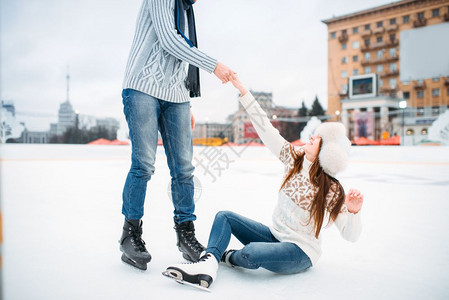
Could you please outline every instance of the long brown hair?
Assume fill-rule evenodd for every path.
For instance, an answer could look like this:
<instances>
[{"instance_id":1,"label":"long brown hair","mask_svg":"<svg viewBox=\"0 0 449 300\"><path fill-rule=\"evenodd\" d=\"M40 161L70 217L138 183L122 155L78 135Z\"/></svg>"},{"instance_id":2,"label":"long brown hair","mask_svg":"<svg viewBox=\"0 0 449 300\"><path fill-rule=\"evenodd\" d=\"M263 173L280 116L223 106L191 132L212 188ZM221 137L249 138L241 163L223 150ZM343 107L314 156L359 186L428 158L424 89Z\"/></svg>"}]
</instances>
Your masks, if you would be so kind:
<instances>
[{"instance_id":1,"label":"long brown hair","mask_svg":"<svg viewBox=\"0 0 449 300\"><path fill-rule=\"evenodd\" d=\"M314 229L316 238L318 238L323 224L326 208L327 206L330 213L328 222L335 221L340 211L345 199L345 193L343 188L337 179L324 172L319 162L319 155L317 155L310 168L309 173L310 180L313 185L318 188L317 192L310 207L310 218L308 224L313 220ZM286 176L280 188L281 190L293 176L301 171L303 164L305 153L303 152L297 153L294 149L292 145L290 145L291 149L290 149L294 160L293 167ZM326 203L326 197L331 189L333 193L332 199L328 199L328 203ZM321 150L322 140L319 141L319 151Z\"/></svg>"}]
</instances>

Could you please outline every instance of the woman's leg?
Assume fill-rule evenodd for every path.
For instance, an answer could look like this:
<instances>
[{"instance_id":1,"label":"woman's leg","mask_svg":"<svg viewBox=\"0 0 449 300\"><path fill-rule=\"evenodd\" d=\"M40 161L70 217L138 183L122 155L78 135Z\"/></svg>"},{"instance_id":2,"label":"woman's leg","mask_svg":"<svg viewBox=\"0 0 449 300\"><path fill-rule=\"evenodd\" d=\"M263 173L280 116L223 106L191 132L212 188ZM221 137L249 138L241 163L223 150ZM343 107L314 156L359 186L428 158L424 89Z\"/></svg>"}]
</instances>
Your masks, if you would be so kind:
<instances>
[{"instance_id":1,"label":"woman's leg","mask_svg":"<svg viewBox=\"0 0 449 300\"><path fill-rule=\"evenodd\" d=\"M268 243L264 242L251 242L242 249L234 252L229 259L230 263L234 265L249 269L257 269L261 267L273 272L281 274L292 274L304 271L312 266L310 258L304 253L300 247L293 243L285 242Z\"/></svg>"},{"instance_id":2,"label":"woman's leg","mask_svg":"<svg viewBox=\"0 0 449 300\"><path fill-rule=\"evenodd\" d=\"M216 214L214 222L212 227L206 252L208 253L212 253L219 262L229 243L232 233L242 244L246 245L252 242L260 242L273 243L278 242L268 227L260 223L230 211L221 211Z\"/></svg>"}]
</instances>

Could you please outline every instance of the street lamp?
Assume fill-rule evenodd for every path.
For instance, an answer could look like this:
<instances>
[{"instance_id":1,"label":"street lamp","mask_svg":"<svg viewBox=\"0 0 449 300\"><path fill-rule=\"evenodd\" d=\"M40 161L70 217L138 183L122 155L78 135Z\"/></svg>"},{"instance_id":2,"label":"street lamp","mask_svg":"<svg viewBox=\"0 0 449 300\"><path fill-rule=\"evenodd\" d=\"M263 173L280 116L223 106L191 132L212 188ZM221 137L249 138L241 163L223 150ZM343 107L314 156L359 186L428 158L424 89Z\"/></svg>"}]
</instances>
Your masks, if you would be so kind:
<instances>
[{"instance_id":1,"label":"street lamp","mask_svg":"<svg viewBox=\"0 0 449 300\"><path fill-rule=\"evenodd\" d=\"M403 100L399 102L399 106L402 111L402 133L401 144L404 145L405 143L404 136L405 125L404 118L405 110L407 106L407 101L405 100Z\"/></svg>"},{"instance_id":2,"label":"street lamp","mask_svg":"<svg viewBox=\"0 0 449 300\"><path fill-rule=\"evenodd\" d=\"M337 121L340 121L340 112L341 111L337 110L336 109L335 114L337 118Z\"/></svg>"}]
</instances>

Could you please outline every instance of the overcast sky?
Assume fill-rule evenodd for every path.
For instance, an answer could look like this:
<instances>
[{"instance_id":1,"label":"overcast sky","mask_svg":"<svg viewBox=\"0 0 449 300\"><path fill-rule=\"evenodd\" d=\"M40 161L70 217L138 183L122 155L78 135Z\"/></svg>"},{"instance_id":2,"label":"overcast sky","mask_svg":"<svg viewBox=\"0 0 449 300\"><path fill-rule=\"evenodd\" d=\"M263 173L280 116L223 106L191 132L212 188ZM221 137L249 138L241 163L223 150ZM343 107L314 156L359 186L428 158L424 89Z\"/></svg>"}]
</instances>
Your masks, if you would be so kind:
<instances>
[{"instance_id":1,"label":"overcast sky","mask_svg":"<svg viewBox=\"0 0 449 300\"><path fill-rule=\"evenodd\" d=\"M124 70L134 33L136 18L142 0L38 0L1 0L1 100L14 101L19 120L25 121L29 130L49 130L49 122L56 122L59 105L66 100L66 74L68 65L71 77L70 98L73 107L81 113L101 117L114 117L124 122L121 99L121 87ZM386 0L349 0L345 1L323 0L309 1L297 0L270 1L266 0L199 0L194 6L197 24L199 48L206 53L232 68L249 88L258 91L273 92L273 100L278 105L298 108L303 99L309 108L316 94L323 106L327 107L327 27L321 20L393 2ZM237 93L230 84L222 85L215 76L201 71L202 97L192 101L194 114L198 122L224 122L227 116L237 109Z\"/></svg>"}]
</instances>

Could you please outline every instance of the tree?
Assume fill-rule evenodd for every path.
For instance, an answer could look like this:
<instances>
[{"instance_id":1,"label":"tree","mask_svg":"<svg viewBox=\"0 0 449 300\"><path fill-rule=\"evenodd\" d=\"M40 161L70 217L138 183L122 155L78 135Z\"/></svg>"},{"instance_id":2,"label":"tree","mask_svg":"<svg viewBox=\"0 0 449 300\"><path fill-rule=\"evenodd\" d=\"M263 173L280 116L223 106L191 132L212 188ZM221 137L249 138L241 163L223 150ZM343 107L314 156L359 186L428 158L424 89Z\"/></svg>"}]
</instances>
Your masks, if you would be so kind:
<instances>
[{"instance_id":1,"label":"tree","mask_svg":"<svg viewBox=\"0 0 449 300\"><path fill-rule=\"evenodd\" d=\"M305 103L303 99L301 107L298 112L299 117L306 117L308 114L308 109L305 105Z\"/></svg>"},{"instance_id":2,"label":"tree","mask_svg":"<svg viewBox=\"0 0 449 300\"><path fill-rule=\"evenodd\" d=\"M315 96L315 99L312 105L311 111L310 111L309 115L312 116L321 116L325 115L325 112L321 105L317 96Z\"/></svg>"},{"instance_id":3,"label":"tree","mask_svg":"<svg viewBox=\"0 0 449 300\"><path fill-rule=\"evenodd\" d=\"M78 128L74 126L67 129L63 135L56 136L50 137L50 143L78 144L85 144L100 138L104 138L109 140L113 140L117 138L117 132L102 126L95 126L89 129L85 128Z\"/></svg>"}]
</instances>

